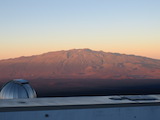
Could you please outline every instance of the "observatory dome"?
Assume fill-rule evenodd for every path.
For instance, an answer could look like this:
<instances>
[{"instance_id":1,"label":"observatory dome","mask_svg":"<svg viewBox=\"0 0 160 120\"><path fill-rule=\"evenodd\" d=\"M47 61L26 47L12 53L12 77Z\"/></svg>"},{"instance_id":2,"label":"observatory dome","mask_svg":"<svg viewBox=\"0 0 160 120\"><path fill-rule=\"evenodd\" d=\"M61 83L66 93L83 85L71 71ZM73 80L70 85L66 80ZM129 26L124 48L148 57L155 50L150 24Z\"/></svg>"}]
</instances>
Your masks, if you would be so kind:
<instances>
[{"instance_id":1,"label":"observatory dome","mask_svg":"<svg viewBox=\"0 0 160 120\"><path fill-rule=\"evenodd\" d=\"M0 92L0 99L11 99L26 98L36 98L37 96L35 90L30 86L28 81L23 79L15 79L5 84L2 88Z\"/></svg>"}]
</instances>

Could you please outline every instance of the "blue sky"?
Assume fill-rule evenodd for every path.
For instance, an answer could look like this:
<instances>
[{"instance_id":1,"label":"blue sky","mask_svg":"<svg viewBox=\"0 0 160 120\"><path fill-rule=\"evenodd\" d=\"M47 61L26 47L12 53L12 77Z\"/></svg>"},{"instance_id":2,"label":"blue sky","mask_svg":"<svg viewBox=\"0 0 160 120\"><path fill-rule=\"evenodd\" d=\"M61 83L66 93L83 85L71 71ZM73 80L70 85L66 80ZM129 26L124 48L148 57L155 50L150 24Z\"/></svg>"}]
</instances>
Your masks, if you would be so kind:
<instances>
[{"instance_id":1,"label":"blue sky","mask_svg":"<svg viewBox=\"0 0 160 120\"><path fill-rule=\"evenodd\" d=\"M130 54L135 54L150 57L156 58L160 59L159 49L160 41L160 0L5 0L1 0L0 4L0 59L22 56L29 55L38 54L50 51L73 49L74 48L90 48L96 50L100 50L112 52L116 52Z\"/></svg>"}]
</instances>

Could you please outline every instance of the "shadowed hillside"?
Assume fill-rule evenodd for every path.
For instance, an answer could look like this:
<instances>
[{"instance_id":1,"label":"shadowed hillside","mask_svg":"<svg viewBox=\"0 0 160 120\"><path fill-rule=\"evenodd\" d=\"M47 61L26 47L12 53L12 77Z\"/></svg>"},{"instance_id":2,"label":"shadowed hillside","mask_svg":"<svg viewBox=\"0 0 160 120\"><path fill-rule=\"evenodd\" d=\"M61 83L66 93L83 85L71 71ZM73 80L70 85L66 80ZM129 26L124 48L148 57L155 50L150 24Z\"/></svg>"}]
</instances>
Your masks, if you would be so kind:
<instances>
[{"instance_id":1,"label":"shadowed hillside","mask_svg":"<svg viewBox=\"0 0 160 120\"><path fill-rule=\"evenodd\" d=\"M160 77L160 60L157 60L138 56L121 54L117 53L108 53L101 51L95 51L88 49L74 49L66 51L51 52L39 55L32 56L28 57L22 57L13 59L3 60L0 61L0 79L12 79L17 78L36 79L40 78L41 79L49 79L76 78L74 79L88 78L93 79L91 78L104 79L159 79Z\"/></svg>"}]
</instances>

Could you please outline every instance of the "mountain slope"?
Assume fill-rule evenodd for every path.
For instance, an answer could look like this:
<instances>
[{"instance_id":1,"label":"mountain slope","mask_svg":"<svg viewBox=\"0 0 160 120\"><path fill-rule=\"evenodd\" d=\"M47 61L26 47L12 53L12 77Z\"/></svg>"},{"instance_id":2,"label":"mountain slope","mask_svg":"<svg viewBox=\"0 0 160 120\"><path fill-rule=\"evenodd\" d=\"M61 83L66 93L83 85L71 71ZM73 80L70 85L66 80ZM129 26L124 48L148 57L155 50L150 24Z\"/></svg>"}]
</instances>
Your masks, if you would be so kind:
<instances>
[{"instance_id":1,"label":"mountain slope","mask_svg":"<svg viewBox=\"0 0 160 120\"><path fill-rule=\"evenodd\" d=\"M85 78L89 78L108 79L159 79L160 77L160 60L156 60L154 59L137 56L114 53L108 53L101 51L95 51L88 49L74 49L66 51L51 52L39 55L27 57L22 57L13 59L3 60L0 61L0 79L10 79L21 78L32 79L43 78L47 79L60 78L73 78L78 79Z\"/></svg>"}]
</instances>

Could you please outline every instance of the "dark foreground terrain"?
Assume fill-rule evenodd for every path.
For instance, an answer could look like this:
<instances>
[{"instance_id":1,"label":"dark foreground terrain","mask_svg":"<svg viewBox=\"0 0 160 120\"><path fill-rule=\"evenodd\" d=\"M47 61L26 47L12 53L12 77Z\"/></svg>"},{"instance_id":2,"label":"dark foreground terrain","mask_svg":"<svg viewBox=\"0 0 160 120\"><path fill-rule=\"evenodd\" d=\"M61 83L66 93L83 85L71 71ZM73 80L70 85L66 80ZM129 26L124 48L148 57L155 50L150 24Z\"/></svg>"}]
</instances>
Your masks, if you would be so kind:
<instances>
[{"instance_id":1,"label":"dark foreground terrain","mask_svg":"<svg viewBox=\"0 0 160 120\"><path fill-rule=\"evenodd\" d=\"M120 80L92 79L78 79L74 80L70 79L35 79L33 80L29 80L29 81L32 86L36 91L38 95L38 97L46 97L65 96L88 96L97 95L95 96L104 95L122 95L141 94L160 94L160 79L138 79L134 80L130 79ZM0 87L6 82L2 82L1 80Z\"/></svg>"}]
</instances>

